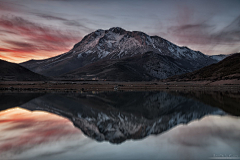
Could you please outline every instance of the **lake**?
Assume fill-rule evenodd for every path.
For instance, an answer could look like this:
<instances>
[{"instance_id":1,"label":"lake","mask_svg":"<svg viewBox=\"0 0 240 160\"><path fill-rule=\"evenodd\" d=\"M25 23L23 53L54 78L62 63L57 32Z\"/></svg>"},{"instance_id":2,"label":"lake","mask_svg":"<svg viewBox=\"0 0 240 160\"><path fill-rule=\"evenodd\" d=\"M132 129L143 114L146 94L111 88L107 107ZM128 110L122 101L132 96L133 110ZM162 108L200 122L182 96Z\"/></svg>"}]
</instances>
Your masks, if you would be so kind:
<instances>
[{"instance_id":1,"label":"lake","mask_svg":"<svg viewBox=\"0 0 240 160\"><path fill-rule=\"evenodd\" d=\"M208 91L181 91L158 92L103 92L59 93L11 93L13 92L0 93L1 97L0 104L0 159L47 159L52 160L99 159L185 159L240 159L240 93Z\"/></svg>"}]
</instances>

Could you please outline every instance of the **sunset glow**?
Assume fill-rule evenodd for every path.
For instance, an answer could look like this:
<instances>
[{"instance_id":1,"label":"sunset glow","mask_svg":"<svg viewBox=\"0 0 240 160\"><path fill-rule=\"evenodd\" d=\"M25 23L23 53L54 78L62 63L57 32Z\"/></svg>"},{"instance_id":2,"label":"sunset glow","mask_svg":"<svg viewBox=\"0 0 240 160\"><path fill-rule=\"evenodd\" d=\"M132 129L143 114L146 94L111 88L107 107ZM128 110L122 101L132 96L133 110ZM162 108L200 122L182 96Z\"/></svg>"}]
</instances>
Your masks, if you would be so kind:
<instances>
[{"instance_id":1,"label":"sunset glow","mask_svg":"<svg viewBox=\"0 0 240 160\"><path fill-rule=\"evenodd\" d=\"M27 149L37 145L46 144L49 142L56 141L60 139L71 139L75 135L80 135L81 131L74 127L72 123L68 120L52 114L46 112L38 111L31 112L20 108L14 108L0 112L0 129L1 133L0 142L1 140L0 147L0 156L4 156L1 154L7 154L14 151Z\"/></svg>"},{"instance_id":2,"label":"sunset glow","mask_svg":"<svg viewBox=\"0 0 240 160\"><path fill-rule=\"evenodd\" d=\"M69 31L64 31L54 29L49 26L48 27L40 24L31 22L20 17L14 16L2 16L0 19L0 26L2 29L0 31L3 35L1 39L3 46L0 47L0 58L16 62L20 62L25 61L31 59L42 59L51 57L66 52L71 49L72 45L82 39L76 35L74 35Z\"/></svg>"}]
</instances>

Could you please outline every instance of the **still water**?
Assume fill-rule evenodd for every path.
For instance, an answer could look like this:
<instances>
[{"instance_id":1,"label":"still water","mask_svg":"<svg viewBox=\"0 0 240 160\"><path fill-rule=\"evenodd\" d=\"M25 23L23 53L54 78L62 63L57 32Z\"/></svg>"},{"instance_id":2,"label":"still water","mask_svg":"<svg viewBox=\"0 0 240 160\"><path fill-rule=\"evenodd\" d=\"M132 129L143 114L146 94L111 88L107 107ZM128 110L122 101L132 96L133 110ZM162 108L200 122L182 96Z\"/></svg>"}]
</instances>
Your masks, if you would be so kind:
<instances>
[{"instance_id":1,"label":"still water","mask_svg":"<svg viewBox=\"0 0 240 160\"><path fill-rule=\"evenodd\" d=\"M70 159L169 159L240 159L240 138L239 93L217 92L186 92L115 92L93 93L72 93L66 94L54 93L2 93L0 103L1 107L0 118L0 159L50 159L48 160Z\"/></svg>"}]
</instances>

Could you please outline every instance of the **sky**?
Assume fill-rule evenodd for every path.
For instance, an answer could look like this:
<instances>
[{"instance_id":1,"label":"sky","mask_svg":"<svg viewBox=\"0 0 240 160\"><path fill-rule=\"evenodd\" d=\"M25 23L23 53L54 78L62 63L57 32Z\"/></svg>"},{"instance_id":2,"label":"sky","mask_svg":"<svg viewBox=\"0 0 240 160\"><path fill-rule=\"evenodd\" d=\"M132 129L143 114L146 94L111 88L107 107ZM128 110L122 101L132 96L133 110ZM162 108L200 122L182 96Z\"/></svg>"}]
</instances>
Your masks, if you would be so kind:
<instances>
[{"instance_id":1,"label":"sky","mask_svg":"<svg viewBox=\"0 0 240 160\"><path fill-rule=\"evenodd\" d=\"M157 35L170 41L180 46L186 46L194 50L200 51L206 55L228 54L240 52L240 0L198 0L168 0L163 1L157 0L66 0L0 0L0 58L12 62L20 63L32 59L43 59L51 57L67 52L86 35L98 29L108 29L112 27L120 27L129 31L141 31L151 36Z\"/></svg>"}]
</instances>

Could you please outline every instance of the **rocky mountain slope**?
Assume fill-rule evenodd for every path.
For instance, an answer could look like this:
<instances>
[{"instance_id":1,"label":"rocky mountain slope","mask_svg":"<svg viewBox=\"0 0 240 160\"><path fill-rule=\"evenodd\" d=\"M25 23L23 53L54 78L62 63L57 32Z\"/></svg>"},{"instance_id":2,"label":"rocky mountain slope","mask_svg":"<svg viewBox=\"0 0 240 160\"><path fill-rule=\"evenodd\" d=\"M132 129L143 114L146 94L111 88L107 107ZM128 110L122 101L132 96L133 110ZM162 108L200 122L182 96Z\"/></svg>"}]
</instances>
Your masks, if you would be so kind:
<instances>
[{"instance_id":1,"label":"rocky mountain slope","mask_svg":"<svg viewBox=\"0 0 240 160\"><path fill-rule=\"evenodd\" d=\"M193 99L186 98L181 96L172 95L164 92L109 92L111 93L91 94L61 95L57 94L48 94L30 101L27 103L20 106L21 107L30 110L40 110L50 112L67 118L72 121L75 126L81 129L84 134L98 141L108 141L112 143L120 143L128 139L141 139L152 134L158 134L168 130L179 124L185 124L196 119L201 118L206 115L223 115L226 113L219 109L211 107Z\"/></svg>"},{"instance_id":2,"label":"rocky mountain slope","mask_svg":"<svg viewBox=\"0 0 240 160\"><path fill-rule=\"evenodd\" d=\"M173 75L181 74L192 71L186 64L188 62L184 61L177 60L168 56L164 56L157 53L152 52L148 52L140 55L135 55L131 57L114 60L101 60L91 64L87 65L69 73L62 75L62 78L67 79L93 79L97 77L99 79L113 80L124 81L147 81L155 79L163 79Z\"/></svg>"},{"instance_id":3,"label":"rocky mountain slope","mask_svg":"<svg viewBox=\"0 0 240 160\"><path fill-rule=\"evenodd\" d=\"M47 78L46 77L33 72L28 69L27 69L23 67L18 64L13 63L2 60L0 60L0 81L34 81L40 81L49 79Z\"/></svg>"},{"instance_id":4,"label":"rocky mountain slope","mask_svg":"<svg viewBox=\"0 0 240 160\"><path fill-rule=\"evenodd\" d=\"M84 75L80 74L82 67L93 64L98 68L100 61L104 62L110 60L119 60L121 61L126 58L139 58L138 55L142 55L147 52L161 56L157 57L153 55L153 57L157 59L152 59L149 61L144 61L138 65L146 69L143 73L148 72L152 77L162 79L176 74L180 74L195 70L217 62L217 61L209 57L198 51L194 51L186 47L180 47L158 36L150 36L142 32L136 31L130 32L118 27L107 30L98 30L87 35L68 52L61 55L44 60L32 60L22 63L21 65L37 73L44 74L42 75L57 77L61 75L67 74L66 78L73 72L75 76L78 71L77 77L87 77ZM169 62L163 63L169 56L175 64L172 67L167 64ZM171 71L175 66L176 64L181 71ZM139 74L134 72L132 75ZM93 63L99 62L97 65ZM138 70L136 67L132 69ZM93 74L85 71L89 74Z\"/></svg>"},{"instance_id":5,"label":"rocky mountain slope","mask_svg":"<svg viewBox=\"0 0 240 160\"><path fill-rule=\"evenodd\" d=\"M186 81L191 80L197 81L202 80L219 80L236 79L240 79L240 53L237 53L230 56L215 64L213 64L209 66L207 66L199 70L189 73L177 76L172 76L174 77L169 78L169 80L182 80Z\"/></svg>"}]
</instances>

